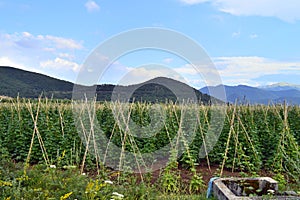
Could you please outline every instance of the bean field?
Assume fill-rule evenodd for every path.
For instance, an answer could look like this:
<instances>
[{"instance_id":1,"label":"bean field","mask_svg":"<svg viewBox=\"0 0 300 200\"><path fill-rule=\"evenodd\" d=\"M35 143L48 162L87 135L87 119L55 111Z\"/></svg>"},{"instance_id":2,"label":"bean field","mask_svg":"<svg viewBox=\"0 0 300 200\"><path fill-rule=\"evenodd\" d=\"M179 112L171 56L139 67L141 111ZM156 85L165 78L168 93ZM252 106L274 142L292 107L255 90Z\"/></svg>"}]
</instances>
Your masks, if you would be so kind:
<instances>
[{"instance_id":1,"label":"bean field","mask_svg":"<svg viewBox=\"0 0 300 200\"><path fill-rule=\"evenodd\" d=\"M34 100L20 98L0 102L0 197L6 199L69 199L156 199L158 194L162 200L170 195L188 195L187 199L192 199L196 195L205 193L207 184L203 177L203 168L210 170L215 169L214 176L226 176L226 172L237 173L242 176L257 176L263 173L271 176L278 180L283 188L288 183L295 186L300 185L300 107L285 105L225 105L223 120L211 120L215 113L213 106L187 104L183 105L176 103L154 104L137 102L124 104L119 102L84 102L79 105L73 102L47 99L40 99ZM215 131L220 132L212 137L208 134ZM152 112L154 107L160 112ZM189 174L187 177L183 178L183 173ZM153 119L154 119L161 123L153 123Z\"/></svg>"}]
</instances>

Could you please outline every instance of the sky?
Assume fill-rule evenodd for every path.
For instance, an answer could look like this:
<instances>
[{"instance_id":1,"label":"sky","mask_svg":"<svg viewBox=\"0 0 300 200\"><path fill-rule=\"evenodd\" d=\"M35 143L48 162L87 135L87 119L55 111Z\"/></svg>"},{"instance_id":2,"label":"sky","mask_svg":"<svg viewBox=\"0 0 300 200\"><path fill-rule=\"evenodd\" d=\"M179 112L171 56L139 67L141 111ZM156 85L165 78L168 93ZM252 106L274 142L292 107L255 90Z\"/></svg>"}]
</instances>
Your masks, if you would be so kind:
<instances>
[{"instance_id":1,"label":"sky","mask_svg":"<svg viewBox=\"0 0 300 200\"><path fill-rule=\"evenodd\" d=\"M261 86L281 82L287 82L293 84L300 84L300 1L296 0L157 0L128 0L124 1L108 0L63 0L59 1L37 0L0 0L0 66L9 66L45 74L57 78L69 81L76 82L86 61L95 49L109 39L113 38L117 35L133 29L139 29L147 27L155 27L170 30L184 35L194 41L201 46L216 68L223 84L230 85L238 85ZM118 84L130 73L130 77L126 83L130 84L147 80L157 76L169 76L184 81L198 89L208 84L198 71L193 67L189 61L171 52L154 49L140 49L121 56L112 63L103 74L99 75L98 83L111 83ZM155 66L150 68L151 62Z\"/></svg>"}]
</instances>

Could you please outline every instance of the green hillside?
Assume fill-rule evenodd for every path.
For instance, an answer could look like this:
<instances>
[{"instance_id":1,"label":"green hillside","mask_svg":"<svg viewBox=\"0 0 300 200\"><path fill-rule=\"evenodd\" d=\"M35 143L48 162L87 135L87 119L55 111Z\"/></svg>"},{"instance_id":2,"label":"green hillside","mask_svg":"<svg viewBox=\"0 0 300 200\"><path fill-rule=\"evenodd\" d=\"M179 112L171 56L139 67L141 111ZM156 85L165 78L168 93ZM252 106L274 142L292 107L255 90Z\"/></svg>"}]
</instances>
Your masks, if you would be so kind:
<instances>
[{"instance_id":1,"label":"green hillside","mask_svg":"<svg viewBox=\"0 0 300 200\"><path fill-rule=\"evenodd\" d=\"M113 98L112 94L124 101L133 101L156 102L165 102L170 100L174 102L178 100L187 99L200 101L205 104L209 103L211 99L209 95L204 94L186 84L169 78L159 77L140 84L125 86L116 86L111 84L107 84L91 86L80 86L76 88L80 88L79 95L83 97L87 93L94 95L96 92L98 101L109 101ZM26 71L10 67L0 67L0 95L11 97L18 97L16 96L27 98L36 98L41 95L58 99L71 99L72 97L74 84L66 81L50 77L42 74Z\"/></svg>"},{"instance_id":2,"label":"green hillside","mask_svg":"<svg viewBox=\"0 0 300 200\"><path fill-rule=\"evenodd\" d=\"M65 98L70 99L72 94L73 87L73 83L61 80L56 79L42 74L31 72L26 71L10 67L0 67L0 95L12 97L17 97L19 94L19 97L32 98L36 98L42 94L45 96L50 97L53 95L54 98L63 99Z\"/></svg>"}]
</instances>

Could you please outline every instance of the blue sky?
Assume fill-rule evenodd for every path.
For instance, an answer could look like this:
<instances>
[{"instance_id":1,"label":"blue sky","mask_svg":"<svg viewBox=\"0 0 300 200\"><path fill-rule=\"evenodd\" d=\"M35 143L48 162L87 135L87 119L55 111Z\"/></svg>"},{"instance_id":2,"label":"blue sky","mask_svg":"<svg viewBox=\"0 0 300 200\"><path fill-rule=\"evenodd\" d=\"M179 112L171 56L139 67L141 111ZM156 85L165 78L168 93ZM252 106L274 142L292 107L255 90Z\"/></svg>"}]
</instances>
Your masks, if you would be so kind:
<instances>
[{"instance_id":1,"label":"blue sky","mask_svg":"<svg viewBox=\"0 0 300 200\"><path fill-rule=\"evenodd\" d=\"M204 48L218 70L223 83L229 85L244 84L254 86L270 84L280 82L288 82L294 84L300 84L300 11L300 1L294 0L157 0L148 1L136 0L119 1L113 0L64 0L60 1L16 0L0 0L0 65L7 65L31 71L39 72L54 77L75 82L81 67L87 57L97 46L111 37L127 30L146 27L159 27L177 31L191 38ZM146 50L125 55L113 63L99 82L104 83L117 83L133 69L137 78L131 81L140 81L163 75L163 71L143 67L144 64L155 63L166 66L182 76L186 82L198 88L206 85L188 63L177 56L167 52Z\"/></svg>"}]
</instances>

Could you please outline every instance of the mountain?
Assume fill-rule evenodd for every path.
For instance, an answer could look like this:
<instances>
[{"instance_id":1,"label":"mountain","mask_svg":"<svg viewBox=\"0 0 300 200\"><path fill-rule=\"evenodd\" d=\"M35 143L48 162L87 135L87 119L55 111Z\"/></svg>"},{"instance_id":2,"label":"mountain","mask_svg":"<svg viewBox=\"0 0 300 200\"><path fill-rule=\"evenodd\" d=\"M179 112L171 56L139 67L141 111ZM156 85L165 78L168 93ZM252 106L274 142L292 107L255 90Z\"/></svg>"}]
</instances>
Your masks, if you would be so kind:
<instances>
[{"instance_id":1,"label":"mountain","mask_svg":"<svg viewBox=\"0 0 300 200\"><path fill-rule=\"evenodd\" d=\"M233 86L219 85L218 86L212 87L211 86L200 89L201 93L209 94L209 90L215 89L219 89L223 87L224 87L226 96L228 102L233 103L237 101L241 103L246 103L249 101L250 103L265 104L269 102L268 98L269 99L273 99L277 97L271 92L270 92L257 88L244 85Z\"/></svg>"},{"instance_id":2,"label":"mountain","mask_svg":"<svg viewBox=\"0 0 300 200\"><path fill-rule=\"evenodd\" d=\"M0 95L12 97L17 97L17 96L29 98L35 98L42 94L45 96L57 98L63 99L64 98L70 99L72 94L73 87L73 83L61 80L56 79L42 74L26 71L10 67L0 67Z\"/></svg>"},{"instance_id":3,"label":"mountain","mask_svg":"<svg viewBox=\"0 0 300 200\"><path fill-rule=\"evenodd\" d=\"M115 97L124 101L136 101L159 102L166 102L167 100L176 101L190 100L195 101L200 101L206 105L212 101L221 103L220 101L214 98L211 98L208 94L203 94L199 91L197 89L193 88L186 84L176 80L168 78L162 77L158 77L142 83L133 85L126 86L122 86L118 85L117 86L111 85L97 85L96 92L97 90L97 100L101 101L105 100L109 100Z\"/></svg>"},{"instance_id":4,"label":"mountain","mask_svg":"<svg viewBox=\"0 0 300 200\"><path fill-rule=\"evenodd\" d=\"M99 101L109 101L115 97L127 101L165 102L169 100L174 101L186 99L201 101L205 104L208 104L212 101L221 102L205 94L204 94L184 83L168 78L160 77L138 84L126 86L107 84L88 86L76 85L70 82L54 78L41 74L22 70L10 67L0 67L0 95L11 97L16 97L35 98L39 97L41 94L44 96L60 99L71 99L73 94L80 98L84 98L86 94L90 94L93 98L96 92L98 102ZM76 92L73 93L73 88L76 88Z\"/></svg>"},{"instance_id":5,"label":"mountain","mask_svg":"<svg viewBox=\"0 0 300 200\"><path fill-rule=\"evenodd\" d=\"M300 85L286 83L284 82L280 82L282 83L278 83L265 86L264 86L260 88L272 91L276 91L291 90L300 90Z\"/></svg>"},{"instance_id":6,"label":"mountain","mask_svg":"<svg viewBox=\"0 0 300 200\"><path fill-rule=\"evenodd\" d=\"M228 102L233 103L237 102L238 103L262 104L277 103L282 103L285 101L290 104L295 104L299 105L300 103L300 90L299 90L292 88L292 89L288 87L284 89L283 88L279 89L271 90L270 87L267 89L263 88L259 88L242 85L235 86L217 85L219 86L207 87L201 88L200 91L205 94L209 94L209 89L213 89L220 88L224 87L227 99Z\"/></svg>"}]
</instances>

